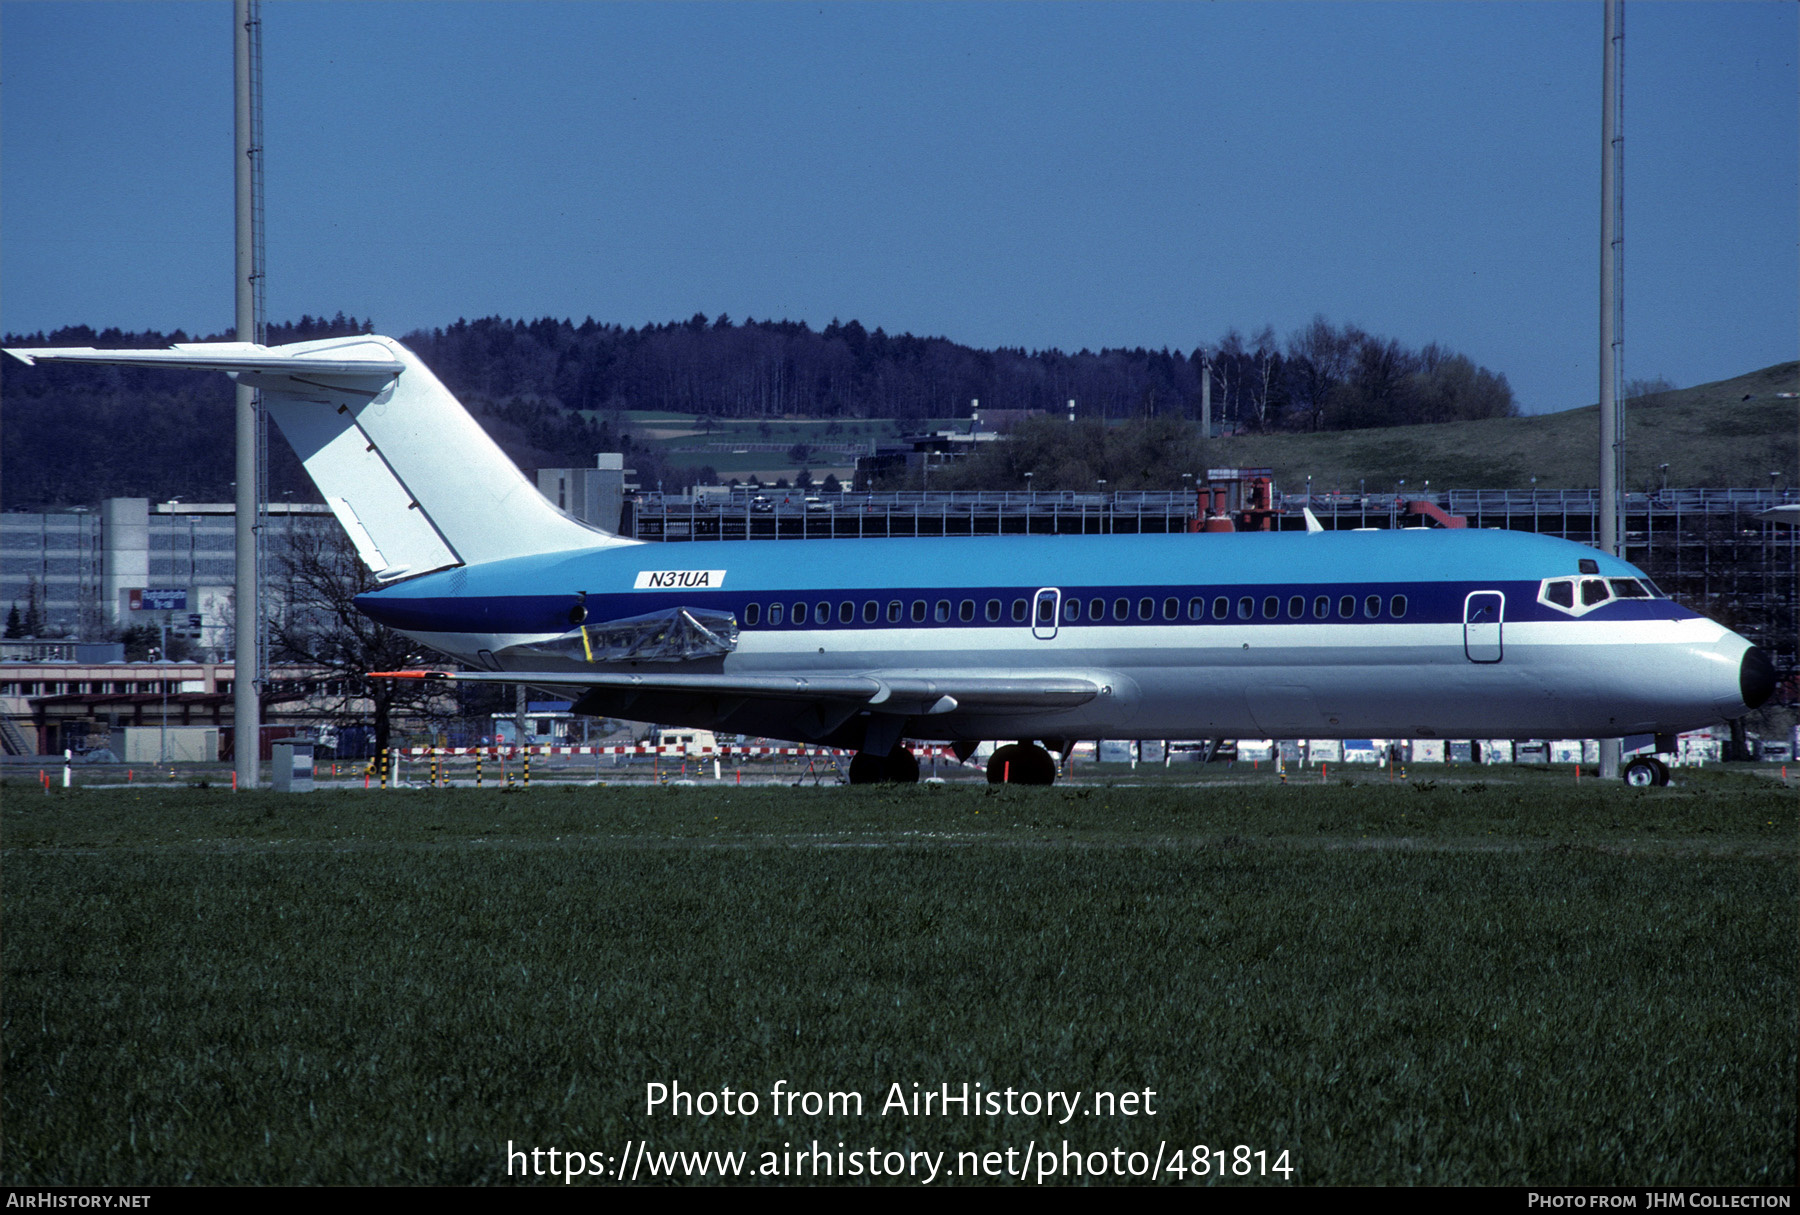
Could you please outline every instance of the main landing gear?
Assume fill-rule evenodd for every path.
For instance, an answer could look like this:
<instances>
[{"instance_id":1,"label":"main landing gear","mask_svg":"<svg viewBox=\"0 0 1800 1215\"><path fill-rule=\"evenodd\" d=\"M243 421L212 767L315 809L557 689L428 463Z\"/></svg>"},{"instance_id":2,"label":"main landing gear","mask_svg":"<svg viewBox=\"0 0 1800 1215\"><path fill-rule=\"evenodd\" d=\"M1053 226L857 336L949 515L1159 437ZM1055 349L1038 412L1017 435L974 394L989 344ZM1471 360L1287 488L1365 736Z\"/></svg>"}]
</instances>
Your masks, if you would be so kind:
<instances>
[{"instance_id":1,"label":"main landing gear","mask_svg":"<svg viewBox=\"0 0 1800 1215\"><path fill-rule=\"evenodd\" d=\"M882 783L905 784L917 783L920 776L920 767L917 759L904 744L896 744L886 756L860 751L853 757L849 766L849 783L853 785Z\"/></svg>"},{"instance_id":2,"label":"main landing gear","mask_svg":"<svg viewBox=\"0 0 1800 1215\"><path fill-rule=\"evenodd\" d=\"M987 767L987 779L990 784L1014 784L1047 786L1053 784L1056 774L1056 762L1046 750L1034 744L1021 742L1004 745L995 750Z\"/></svg>"}]
</instances>

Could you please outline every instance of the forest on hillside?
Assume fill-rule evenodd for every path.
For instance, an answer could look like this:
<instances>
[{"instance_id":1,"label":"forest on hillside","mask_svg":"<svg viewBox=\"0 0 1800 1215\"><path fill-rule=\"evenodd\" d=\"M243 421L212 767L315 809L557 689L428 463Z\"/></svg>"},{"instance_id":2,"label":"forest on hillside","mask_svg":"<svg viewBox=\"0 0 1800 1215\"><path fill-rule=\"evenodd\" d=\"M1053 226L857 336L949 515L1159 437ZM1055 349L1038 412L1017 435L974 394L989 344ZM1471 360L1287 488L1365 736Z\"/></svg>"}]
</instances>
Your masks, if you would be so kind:
<instances>
[{"instance_id":1,"label":"forest on hillside","mask_svg":"<svg viewBox=\"0 0 1800 1215\"><path fill-rule=\"evenodd\" d=\"M690 470L668 468L656 448L637 442L622 417L625 410L656 410L698 418L875 417L913 422L968 416L973 400L987 409L1063 411L1071 399L1084 420L1192 420L1200 418L1202 368L1212 366L1214 424L1238 432L1323 431L1514 415L1517 409L1506 378L1434 343L1419 349L1320 317L1282 342L1268 326L1248 339L1234 329L1217 342L1187 352L1138 348L1076 351L972 348L940 338L870 331L854 320L814 330L805 323L696 316L684 322L629 328L595 321L479 319L401 337L462 400L521 468L586 466L598 451L623 451L643 484L692 480ZM54 365L32 368L7 360L0 373L6 425L0 455L0 509L47 509L117 496L229 500L232 474L232 385L213 373ZM75 328L3 338L7 346L156 347L214 337ZM340 314L270 326L270 345L373 330L372 323ZM309 480L278 435L270 443L270 498L317 499Z\"/></svg>"}]
</instances>

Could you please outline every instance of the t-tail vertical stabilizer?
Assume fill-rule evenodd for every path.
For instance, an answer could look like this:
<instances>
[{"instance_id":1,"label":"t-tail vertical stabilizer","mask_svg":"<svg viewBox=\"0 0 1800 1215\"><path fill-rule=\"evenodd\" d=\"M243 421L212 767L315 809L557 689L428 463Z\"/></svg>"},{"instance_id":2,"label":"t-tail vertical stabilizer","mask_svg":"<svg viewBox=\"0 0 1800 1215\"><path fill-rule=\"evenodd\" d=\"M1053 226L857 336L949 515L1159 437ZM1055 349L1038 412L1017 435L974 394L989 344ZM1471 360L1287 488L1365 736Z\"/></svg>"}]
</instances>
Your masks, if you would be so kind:
<instances>
[{"instance_id":1,"label":"t-tail vertical stabilizer","mask_svg":"<svg viewBox=\"0 0 1800 1215\"><path fill-rule=\"evenodd\" d=\"M241 343L185 344L165 350L48 349L7 351L29 364L42 360L222 370L261 391L267 408L370 568L384 582L461 564L472 564L537 553L577 550L632 543L574 519L547 501L417 356L393 339L370 334L267 347Z\"/></svg>"}]
</instances>

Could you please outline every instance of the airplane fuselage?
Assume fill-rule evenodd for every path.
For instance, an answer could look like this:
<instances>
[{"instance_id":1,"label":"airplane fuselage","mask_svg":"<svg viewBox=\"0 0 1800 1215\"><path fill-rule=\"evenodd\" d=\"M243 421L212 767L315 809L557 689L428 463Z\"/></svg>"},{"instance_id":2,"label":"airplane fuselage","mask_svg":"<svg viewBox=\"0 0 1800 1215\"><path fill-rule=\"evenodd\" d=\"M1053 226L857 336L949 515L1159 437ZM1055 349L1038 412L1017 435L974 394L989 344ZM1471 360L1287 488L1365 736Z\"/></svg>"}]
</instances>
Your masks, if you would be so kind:
<instances>
[{"instance_id":1,"label":"airplane fuselage","mask_svg":"<svg viewBox=\"0 0 1800 1215\"><path fill-rule=\"evenodd\" d=\"M737 676L842 676L870 672L916 680L1058 676L1090 681L1100 694L1069 707L944 708L907 715L904 736L922 739L1138 737L1604 737L1685 730L1740 714L1767 695L1767 660L1740 637L1662 596L1634 566L1574 543L1522 533L1418 529L1398 531L630 545L509 559L425 576L361 597L366 613L440 650L487 669L568 670L573 686L595 671L695 671ZM546 657L558 640L676 609L729 616L737 626L735 649L680 661L607 661L565 639L558 656ZM653 701L661 719L783 736L782 723L718 700L690 703Z\"/></svg>"}]
</instances>

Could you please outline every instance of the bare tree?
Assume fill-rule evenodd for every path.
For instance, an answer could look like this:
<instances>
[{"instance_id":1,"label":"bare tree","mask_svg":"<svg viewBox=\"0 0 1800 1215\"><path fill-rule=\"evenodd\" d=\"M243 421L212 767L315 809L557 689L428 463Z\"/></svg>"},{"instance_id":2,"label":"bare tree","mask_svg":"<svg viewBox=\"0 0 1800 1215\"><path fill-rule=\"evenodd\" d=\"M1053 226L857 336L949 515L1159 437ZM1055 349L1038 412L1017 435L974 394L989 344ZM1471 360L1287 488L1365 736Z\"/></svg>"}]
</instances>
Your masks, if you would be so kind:
<instances>
[{"instance_id":1,"label":"bare tree","mask_svg":"<svg viewBox=\"0 0 1800 1215\"><path fill-rule=\"evenodd\" d=\"M369 679L368 672L414 668L428 660L417 643L367 617L355 607L355 597L376 586L341 528L297 531L281 567L293 595L270 628L274 660L312 668L332 714L343 725L372 719L376 754L389 748L395 715L403 713L438 720L455 714L455 701L426 681Z\"/></svg>"},{"instance_id":2,"label":"bare tree","mask_svg":"<svg viewBox=\"0 0 1800 1215\"><path fill-rule=\"evenodd\" d=\"M1252 386L1252 402L1257 414L1259 429L1265 431L1271 429L1270 407L1271 403L1273 378L1278 356L1277 340L1272 326L1266 325L1255 336L1252 343L1255 380Z\"/></svg>"},{"instance_id":3,"label":"bare tree","mask_svg":"<svg viewBox=\"0 0 1800 1215\"><path fill-rule=\"evenodd\" d=\"M1349 328L1340 333L1322 315L1317 315L1306 328L1291 335L1288 341L1288 354L1295 381L1294 392L1298 402L1307 412L1307 430L1322 430L1333 390L1348 377L1356 343Z\"/></svg>"}]
</instances>

